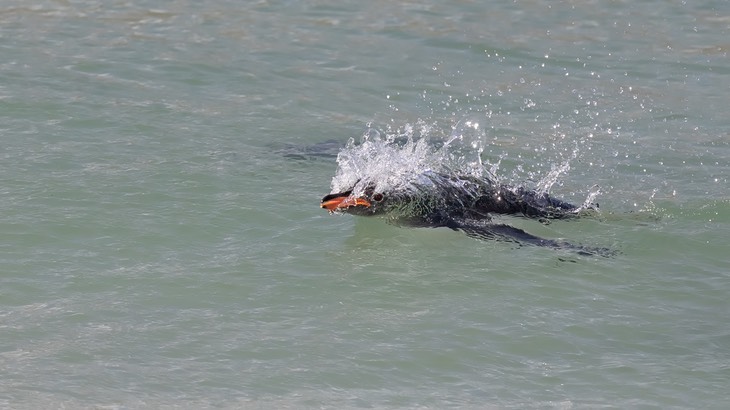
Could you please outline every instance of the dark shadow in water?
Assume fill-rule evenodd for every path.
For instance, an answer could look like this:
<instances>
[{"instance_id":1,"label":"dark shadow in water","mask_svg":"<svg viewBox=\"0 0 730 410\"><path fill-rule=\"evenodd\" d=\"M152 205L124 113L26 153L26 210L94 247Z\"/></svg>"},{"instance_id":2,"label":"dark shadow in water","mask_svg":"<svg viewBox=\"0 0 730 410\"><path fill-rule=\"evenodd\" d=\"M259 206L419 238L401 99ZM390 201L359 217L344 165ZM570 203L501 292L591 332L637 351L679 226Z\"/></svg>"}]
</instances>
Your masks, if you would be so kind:
<instances>
[{"instance_id":1,"label":"dark shadow in water","mask_svg":"<svg viewBox=\"0 0 730 410\"><path fill-rule=\"evenodd\" d=\"M340 151L346 145L341 141L333 139L314 144L302 146L293 144L286 144L281 147L273 147L274 151L285 158L297 160L329 160L334 161Z\"/></svg>"}]
</instances>

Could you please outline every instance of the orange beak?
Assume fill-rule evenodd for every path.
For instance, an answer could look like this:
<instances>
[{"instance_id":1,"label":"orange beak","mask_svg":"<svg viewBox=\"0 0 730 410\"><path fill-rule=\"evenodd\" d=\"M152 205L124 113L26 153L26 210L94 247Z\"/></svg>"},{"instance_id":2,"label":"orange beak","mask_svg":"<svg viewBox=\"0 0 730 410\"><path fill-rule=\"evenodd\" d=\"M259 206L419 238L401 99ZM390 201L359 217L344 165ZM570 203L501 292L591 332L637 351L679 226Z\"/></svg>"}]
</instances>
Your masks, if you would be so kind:
<instances>
[{"instance_id":1,"label":"orange beak","mask_svg":"<svg viewBox=\"0 0 730 410\"><path fill-rule=\"evenodd\" d=\"M370 207L371 203L363 198L356 198L350 195L351 191L341 193L328 195L323 198L321 204L321 208L327 209L329 212L333 212L337 210L343 210L348 208L357 206Z\"/></svg>"}]
</instances>

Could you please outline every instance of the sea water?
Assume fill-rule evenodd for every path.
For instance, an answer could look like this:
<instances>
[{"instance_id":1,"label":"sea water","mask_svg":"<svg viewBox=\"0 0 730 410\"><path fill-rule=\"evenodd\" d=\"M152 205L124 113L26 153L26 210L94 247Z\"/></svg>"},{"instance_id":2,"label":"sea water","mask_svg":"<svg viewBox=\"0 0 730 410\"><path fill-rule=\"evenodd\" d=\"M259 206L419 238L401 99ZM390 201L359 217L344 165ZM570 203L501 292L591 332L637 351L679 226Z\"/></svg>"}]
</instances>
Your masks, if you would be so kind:
<instances>
[{"instance_id":1,"label":"sea water","mask_svg":"<svg viewBox=\"0 0 730 410\"><path fill-rule=\"evenodd\" d=\"M0 168L0 408L56 408L725 408L730 400L730 284L727 237L730 230L730 199L728 191L730 65L727 60L730 10L726 1L558 2L218 1L181 2L96 0L66 1L4 1L0 15L0 134L2 141ZM548 224L508 216L498 220L540 236L617 249L613 258L585 257L542 248L477 240L447 229L407 229L373 219L327 214L318 201L329 192L339 164L332 155L292 157L281 152L333 140L343 143L376 129L384 135L421 123L443 142L461 134L467 121L479 125L481 156L467 160L506 182L545 190L569 202L581 203L591 194L599 205L599 217Z\"/></svg>"}]
</instances>

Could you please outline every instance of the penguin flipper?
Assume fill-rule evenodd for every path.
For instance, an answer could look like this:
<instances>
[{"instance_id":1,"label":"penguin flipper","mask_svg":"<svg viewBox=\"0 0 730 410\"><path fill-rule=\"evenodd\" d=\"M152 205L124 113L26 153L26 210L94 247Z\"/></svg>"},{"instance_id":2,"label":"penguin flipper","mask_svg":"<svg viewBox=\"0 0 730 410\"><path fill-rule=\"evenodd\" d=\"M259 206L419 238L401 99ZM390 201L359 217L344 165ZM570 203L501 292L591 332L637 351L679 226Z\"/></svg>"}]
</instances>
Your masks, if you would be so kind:
<instances>
[{"instance_id":1,"label":"penguin flipper","mask_svg":"<svg viewBox=\"0 0 730 410\"><path fill-rule=\"evenodd\" d=\"M470 237L481 240L494 240L514 243L518 245L528 245L573 251L580 255L610 257L615 256L617 252L608 248L577 245L564 241L542 238L531 234L521 229L504 224L497 224L491 223L487 220L473 219L450 218L442 214L434 214L427 218L417 218L399 219L391 222L399 226L436 228L443 227L462 232Z\"/></svg>"},{"instance_id":2,"label":"penguin flipper","mask_svg":"<svg viewBox=\"0 0 730 410\"><path fill-rule=\"evenodd\" d=\"M607 248L586 246L573 244L568 242L538 237L518 228L503 224L494 224L477 221L467 220L461 221L451 220L450 228L462 231L468 236L476 239L485 240L494 240L510 242L520 245L530 245L565 250L569 250L585 256L595 256L610 257L615 256L616 252Z\"/></svg>"}]
</instances>

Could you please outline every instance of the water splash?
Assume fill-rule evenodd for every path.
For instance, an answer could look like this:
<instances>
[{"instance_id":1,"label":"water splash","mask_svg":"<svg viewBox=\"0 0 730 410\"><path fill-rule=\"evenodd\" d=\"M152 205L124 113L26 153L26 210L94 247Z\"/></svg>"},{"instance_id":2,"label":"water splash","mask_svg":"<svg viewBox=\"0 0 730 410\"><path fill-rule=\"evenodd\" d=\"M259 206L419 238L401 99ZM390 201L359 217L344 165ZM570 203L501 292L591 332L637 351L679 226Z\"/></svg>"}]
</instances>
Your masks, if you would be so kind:
<instances>
[{"instance_id":1,"label":"water splash","mask_svg":"<svg viewBox=\"0 0 730 410\"><path fill-rule=\"evenodd\" d=\"M543 194L549 194L551 189L558 181L561 176L566 175L571 168L570 165L571 161L575 160L579 153L577 142L569 158L558 165L553 163L551 166L551 170L543 177L539 180L536 186L536 192Z\"/></svg>"},{"instance_id":2,"label":"water splash","mask_svg":"<svg viewBox=\"0 0 730 410\"><path fill-rule=\"evenodd\" d=\"M602 193L600 186L595 185L590 188L589 192L584 201L578 208L578 212L585 210L593 210L597 209L597 205L595 201Z\"/></svg>"},{"instance_id":3,"label":"water splash","mask_svg":"<svg viewBox=\"0 0 730 410\"><path fill-rule=\"evenodd\" d=\"M500 174L500 166L506 154L498 155L495 162L483 161L482 155L487 145L487 132L477 116L468 116L457 122L446 132L435 123L430 123L420 120L413 124L407 124L400 128L381 131L370 126L359 139L351 138L337 157L338 169L331 183L331 192L340 192L352 189L354 195L362 195L366 181L380 191L395 189L409 189L422 182L422 176L431 172L444 174L475 177L501 183L505 179ZM578 157L579 149L577 142L568 158L557 164L552 164L550 172L538 178L534 190L541 194L549 194L550 189L571 169L571 162ZM600 193L600 189L594 186L580 208L589 208ZM523 179L516 183L504 182L508 185L521 186Z\"/></svg>"},{"instance_id":4,"label":"water splash","mask_svg":"<svg viewBox=\"0 0 730 410\"><path fill-rule=\"evenodd\" d=\"M338 156L337 161L339 166L331 185L333 193L355 187L355 193L359 194L357 182L363 180L373 183L380 189L385 190L406 186L419 176L429 172L481 176L485 170L481 161L481 154L484 148L484 133L478 122L473 119L457 123L447 137L443 137L436 125L420 121L413 124L407 124L401 128L384 132L370 127L362 136L358 142L352 137Z\"/></svg>"},{"instance_id":5,"label":"water splash","mask_svg":"<svg viewBox=\"0 0 730 410\"><path fill-rule=\"evenodd\" d=\"M444 144L442 149L447 151L448 159L452 167L466 174L479 177L486 171L483 165L481 157L485 147L485 143L486 133L476 118L464 118L452 127L452 132Z\"/></svg>"},{"instance_id":6,"label":"water splash","mask_svg":"<svg viewBox=\"0 0 730 410\"><path fill-rule=\"evenodd\" d=\"M560 176L567 173L570 169L570 161L566 160L562 164L558 165L553 164L551 167L551 171L537 183L536 190L539 193L544 194L548 194L553 185L557 182Z\"/></svg>"},{"instance_id":7,"label":"water splash","mask_svg":"<svg viewBox=\"0 0 730 410\"><path fill-rule=\"evenodd\" d=\"M337 156L338 170L331 183L332 193L347 190L355 186L355 194L362 194L358 191L357 182L361 180L369 180L381 189L389 189L404 185L411 177L433 170L445 170L448 166L443 160L443 156L434 144L430 143L429 136L433 127L425 122L420 121L413 125L408 124L394 132L383 132L370 128L362 135L359 142L352 137Z\"/></svg>"}]
</instances>

